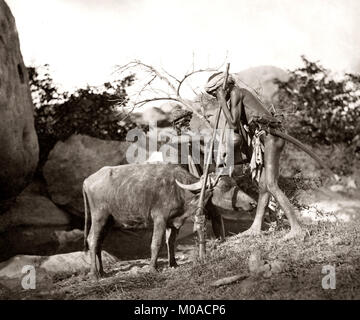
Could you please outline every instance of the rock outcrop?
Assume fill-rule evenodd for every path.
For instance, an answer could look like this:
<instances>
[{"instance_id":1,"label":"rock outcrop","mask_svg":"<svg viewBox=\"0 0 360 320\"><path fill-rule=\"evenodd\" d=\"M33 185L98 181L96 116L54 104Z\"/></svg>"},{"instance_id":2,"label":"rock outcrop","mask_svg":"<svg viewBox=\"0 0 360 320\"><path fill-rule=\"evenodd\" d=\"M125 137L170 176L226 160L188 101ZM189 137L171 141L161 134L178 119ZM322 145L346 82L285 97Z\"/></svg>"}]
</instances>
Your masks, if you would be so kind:
<instances>
[{"instance_id":1,"label":"rock outcrop","mask_svg":"<svg viewBox=\"0 0 360 320\"><path fill-rule=\"evenodd\" d=\"M47 185L47 189L53 202L58 205L65 207L67 211L79 216L83 216L83 205L82 186L84 179L104 166L113 166L127 163L126 156L126 151L132 142L125 142L102 140L84 135L74 135L64 142L59 141L49 155L48 160L43 168L43 172Z\"/></svg>"},{"instance_id":2,"label":"rock outcrop","mask_svg":"<svg viewBox=\"0 0 360 320\"><path fill-rule=\"evenodd\" d=\"M2 247L0 253L0 262L19 254L40 255L50 255L75 251L82 250L83 246L83 231L78 229L69 230L70 226L42 226L38 227L28 226L17 226L19 227L10 228L5 231L0 233L0 242Z\"/></svg>"},{"instance_id":3,"label":"rock outcrop","mask_svg":"<svg viewBox=\"0 0 360 320\"><path fill-rule=\"evenodd\" d=\"M0 220L0 261L7 259L17 254L51 254L63 252L68 252L74 249L79 250L82 245L79 246L79 240L83 238L82 231L78 230L68 231L72 228L82 226L82 222L78 221L79 219L57 207L49 198L43 181L36 179L17 197L10 209L1 215Z\"/></svg>"},{"instance_id":4,"label":"rock outcrop","mask_svg":"<svg viewBox=\"0 0 360 320\"><path fill-rule=\"evenodd\" d=\"M31 270L33 270L35 276L34 287L33 289L37 289L40 287L43 289L52 287L52 276L67 273L71 273L88 272L90 268L90 254L78 251L69 253L53 255L48 257L44 256L20 255L15 256L4 262L0 263L0 285L12 290L19 291L23 290L23 280L26 274L30 274ZM104 265L113 264L117 262L117 259L105 251L102 251L102 258Z\"/></svg>"},{"instance_id":5,"label":"rock outcrop","mask_svg":"<svg viewBox=\"0 0 360 320\"><path fill-rule=\"evenodd\" d=\"M56 226L60 226L69 225L71 222L71 216L59 208L49 199L43 195L31 191L26 188L17 198L15 202L8 211L1 216L0 223L0 232L3 232L10 228L21 226L33 227Z\"/></svg>"},{"instance_id":6,"label":"rock outcrop","mask_svg":"<svg viewBox=\"0 0 360 320\"><path fill-rule=\"evenodd\" d=\"M34 127L33 106L29 88L27 71L20 50L19 40L14 19L9 8L3 0L0 0L0 114L0 211L8 210L7 202L18 195L29 182L36 168L38 160L38 145L37 136Z\"/></svg>"}]
</instances>

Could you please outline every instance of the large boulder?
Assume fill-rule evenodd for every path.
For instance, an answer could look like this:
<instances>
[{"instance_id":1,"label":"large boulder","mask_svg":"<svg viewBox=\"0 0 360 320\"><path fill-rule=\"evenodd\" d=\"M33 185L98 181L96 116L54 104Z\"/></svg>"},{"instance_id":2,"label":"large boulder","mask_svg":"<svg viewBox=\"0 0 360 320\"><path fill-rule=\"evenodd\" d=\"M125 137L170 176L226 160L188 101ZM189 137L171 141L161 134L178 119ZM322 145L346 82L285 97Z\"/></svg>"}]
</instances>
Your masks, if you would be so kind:
<instances>
[{"instance_id":1,"label":"large boulder","mask_svg":"<svg viewBox=\"0 0 360 320\"><path fill-rule=\"evenodd\" d=\"M38 147L37 136L34 127L33 106L29 88L27 70L24 64L20 49L19 40L14 18L9 8L3 0L0 0L0 114L0 198L0 211L7 209L6 203L20 193L30 180L36 168L38 160Z\"/></svg>"},{"instance_id":2,"label":"large boulder","mask_svg":"<svg viewBox=\"0 0 360 320\"><path fill-rule=\"evenodd\" d=\"M82 232L75 234L71 231L66 231L73 227L73 224L79 223L72 215L65 212L54 204L48 197L44 182L40 180L34 180L16 199L16 200L8 211L2 214L0 221L0 241L1 245L0 256L0 261L20 253L35 254L52 254L62 252L67 252L75 248L79 248L78 241L82 236Z\"/></svg>"},{"instance_id":3,"label":"large boulder","mask_svg":"<svg viewBox=\"0 0 360 320\"><path fill-rule=\"evenodd\" d=\"M16 226L18 227L9 228L4 232L0 232L0 242L2 247L0 253L0 261L3 261L18 254L41 255L50 255L75 251L83 249L83 231L79 229L72 229L68 226L41 226L37 227L31 226Z\"/></svg>"},{"instance_id":4,"label":"large boulder","mask_svg":"<svg viewBox=\"0 0 360 320\"><path fill-rule=\"evenodd\" d=\"M17 198L11 209L1 216L0 225L0 233L11 227L24 226L40 227L43 226L56 226L69 225L71 222L71 216L56 206L51 200L44 196L37 193L29 192L26 188Z\"/></svg>"},{"instance_id":5,"label":"large boulder","mask_svg":"<svg viewBox=\"0 0 360 320\"><path fill-rule=\"evenodd\" d=\"M31 265L35 267L42 268L50 273L69 272L73 273L81 271L89 271L90 259L89 254L80 251L68 253L46 256L18 255L4 262L0 263L0 278L19 278L23 277L22 268L27 265ZM118 260L106 251L102 251L102 258L105 264L110 263L114 263Z\"/></svg>"},{"instance_id":6,"label":"large boulder","mask_svg":"<svg viewBox=\"0 0 360 320\"><path fill-rule=\"evenodd\" d=\"M27 255L17 255L6 261L0 263L0 287L4 287L13 292L23 291L24 277L30 275L31 268L35 278L35 289L50 289L53 285L53 277L57 275L67 274L71 274L88 272L90 268L90 254L78 251L69 253L49 256ZM115 257L105 251L102 251L102 259L105 266L112 265L118 261Z\"/></svg>"},{"instance_id":7,"label":"large boulder","mask_svg":"<svg viewBox=\"0 0 360 320\"><path fill-rule=\"evenodd\" d=\"M83 216L83 205L82 186L84 179L104 166L115 166L127 163L126 156L126 151L132 142L123 142L102 140L84 135L72 135L69 139L64 142L58 142L50 153L47 161L43 169L43 174L47 184L47 188L53 202L63 207L74 215Z\"/></svg>"}]
</instances>

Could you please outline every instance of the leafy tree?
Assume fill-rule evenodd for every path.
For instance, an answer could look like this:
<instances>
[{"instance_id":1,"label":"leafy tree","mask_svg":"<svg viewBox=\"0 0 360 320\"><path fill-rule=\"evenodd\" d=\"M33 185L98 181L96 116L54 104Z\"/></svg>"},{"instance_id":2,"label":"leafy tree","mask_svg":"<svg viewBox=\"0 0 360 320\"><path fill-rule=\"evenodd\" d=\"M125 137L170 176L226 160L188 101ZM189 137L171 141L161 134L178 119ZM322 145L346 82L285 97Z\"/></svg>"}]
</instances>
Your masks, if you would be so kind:
<instances>
[{"instance_id":1,"label":"leafy tree","mask_svg":"<svg viewBox=\"0 0 360 320\"><path fill-rule=\"evenodd\" d=\"M317 62L312 62L302 56L304 66L295 70L290 72L290 78L286 81L276 80L279 87L278 93L280 110L289 110L287 120L289 132L307 142L316 142L326 144L331 144L344 142L349 144L360 134L360 75L347 74L341 78L337 79L331 75L329 71L323 67Z\"/></svg>"},{"instance_id":2,"label":"leafy tree","mask_svg":"<svg viewBox=\"0 0 360 320\"><path fill-rule=\"evenodd\" d=\"M34 115L35 117L35 126L39 140L40 150L40 168L44 164L50 151L58 140L65 140L73 134L86 134L100 139L123 140L128 130L135 127L136 125L127 114L123 112L120 106L124 106L128 101L128 97L125 89L132 84L134 80L134 75L130 75L121 80L116 81L112 83L106 83L101 87L93 87L89 86L78 90L71 94L59 90L55 84L48 71L48 65L44 65L44 69L39 69L32 67L28 67L30 86L35 107Z\"/></svg>"}]
</instances>

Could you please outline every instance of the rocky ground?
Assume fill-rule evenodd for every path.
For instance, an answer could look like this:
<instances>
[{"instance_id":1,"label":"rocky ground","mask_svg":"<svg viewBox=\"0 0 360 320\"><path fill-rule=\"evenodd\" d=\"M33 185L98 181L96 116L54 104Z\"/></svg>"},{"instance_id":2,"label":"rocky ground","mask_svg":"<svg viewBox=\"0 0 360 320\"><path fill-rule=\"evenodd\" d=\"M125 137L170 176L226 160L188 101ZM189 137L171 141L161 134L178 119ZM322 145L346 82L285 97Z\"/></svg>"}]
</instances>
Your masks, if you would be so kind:
<instances>
[{"instance_id":1,"label":"rocky ground","mask_svg":"<svg viewBox=\"0 0 360 320\"><path fill-rule=\"evenodd\" d=\"M297 190L292 198L299 210L299 216L306 229L305 239L285 241L284 236L288 230L286 221L270 224L268 230L258 237L246 237L239 234L228 237L225 243L220 244L214 240L209 240L207 246L207 263L197 263L191 236L183 236L177 249L177 257L180 267L175 269L167 269L165 255L160 260L160 270L156 273L149 272L147 266L150 259L140 259L121 261L105 253L107 277L99 281L92 280L87 276L88 264L88 257L82 253L78 252L55 256L48 260L40 258L37 263L39 267L38 285L35 290L22 290L18 282L2 284L0 294L1 299L17 298L28 299L360 299L360 279L358 275L360 268L360 241L358 236L360 229L360 191L347 186L343 185ZM326 273L323 268L330 265L335 267L336 281L336 289L322 289L322 280ZM239 280L234 283L216 286L214 281L239 274ZM73 269L64 267L70 256L78 263L71 263ZM186 226L190 231L191 223Z\"/></svg>"}]
</instances>

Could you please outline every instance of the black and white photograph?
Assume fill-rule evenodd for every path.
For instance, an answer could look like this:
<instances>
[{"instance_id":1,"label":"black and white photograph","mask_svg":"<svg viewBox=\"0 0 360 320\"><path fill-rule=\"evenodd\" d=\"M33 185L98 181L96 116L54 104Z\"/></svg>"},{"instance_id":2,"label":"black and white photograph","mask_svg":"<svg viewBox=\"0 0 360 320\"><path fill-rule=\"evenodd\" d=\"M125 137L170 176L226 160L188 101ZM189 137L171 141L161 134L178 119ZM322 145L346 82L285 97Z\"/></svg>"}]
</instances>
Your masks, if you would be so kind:
<instances>
[{"instance_id":1,"label":"black and white photograph","mask_svg":"<svg viewBox=\"0 0 360 320\"><path fill-rule=\"evenodd\" d=\"M226 319L239 305L241 300L360 300L360 0L0 0L0 300L117 300L127 318L165 318L202 315Z\"/></svg>"}]
</instances>

